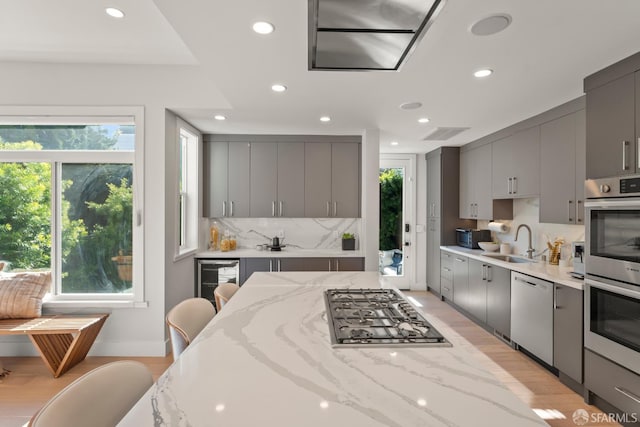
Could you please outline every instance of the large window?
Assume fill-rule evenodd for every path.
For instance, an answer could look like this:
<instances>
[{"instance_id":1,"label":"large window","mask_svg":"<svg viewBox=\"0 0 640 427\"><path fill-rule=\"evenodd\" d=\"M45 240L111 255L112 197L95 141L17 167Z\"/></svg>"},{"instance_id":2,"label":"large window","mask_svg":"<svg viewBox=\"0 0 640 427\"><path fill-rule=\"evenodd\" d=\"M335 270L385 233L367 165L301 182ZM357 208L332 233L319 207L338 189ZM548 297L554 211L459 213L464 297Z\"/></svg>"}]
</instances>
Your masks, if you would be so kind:
<instances>
[{"instance_id":1,"label":"large window","mask_svg":"<svg viewBox=\"0 0 640 427\"><path fill-rule=\"evenodd\" d=\"M51 291L51 300L142 300L142 250L142 224L133 220L140 217L136 196L140 194L136 158L137 145L142 143L135 133L142 114L129 116L51 117L26 116L0 117L0 260L8 261L11 270L52 270L55 285Z\"/></svg>"},{"instance_id":2,"label":"large window","mask_svg":"<svg viewBox=\"0 0 640 427\"><path fill-rule=\"evenodd\" d=\"M177 232L177 246L176 255L180 256L198 250L198 226L199 212L198 205L199 195L198 166L199 132L178 118L178 171L177 175L178 179L177 186L178 191Z\"/></svg>"}]
</instances>

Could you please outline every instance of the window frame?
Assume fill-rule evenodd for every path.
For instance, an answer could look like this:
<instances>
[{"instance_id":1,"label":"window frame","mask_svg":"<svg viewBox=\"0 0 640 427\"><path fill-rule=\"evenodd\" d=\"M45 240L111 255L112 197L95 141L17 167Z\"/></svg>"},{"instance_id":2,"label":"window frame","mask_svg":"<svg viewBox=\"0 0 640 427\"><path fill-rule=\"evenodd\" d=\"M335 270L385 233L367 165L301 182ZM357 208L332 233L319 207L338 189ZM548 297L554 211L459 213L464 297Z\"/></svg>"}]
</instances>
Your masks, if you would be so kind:
<instances>
[{"instance_id":1,"label":"window frame","mask_svg":"<svg viewBox=\"0 0 640 427\"><path fill-rule=\"evenodd\" d=\"M85 124L134 124L136 129L134 141L134 150L54 150L32 151L2 151L2 162L46 162L51 164L52 199L51 204L51 231L59 238L54 238L51 250L52 262L51 268L53 279L52 292L45 297L44 307L146 307L144 291L144 167L144 106L80 107L44 106L40 107L18 106L0 106L0 124L51 124L62 125ZM61 293L61 276L62 267L59 252L61 248L61 232L60 209L62 197L61 186L62 165L71 163L130 163L133 168L132 188L133 194L132 242L133 252L133 268L132 293L124 294L85 293L79 294Z\"/></svg>"},{"instance_id":2,"label":"window frame","mask_svg":"<svg viewBox=\"0 0 640 427\"><path fill-rule=\"evenodd\" d=\"M181 118L176 117L176 157L175 192L176 196L175 217L175 240L174 261L187 257L196 252L199 247L200 192L202 187L200 169L200 157L202 142L202 133ZM182 152L184 135L186 139L186 148L185 153ZM183 185L183 191L179 191L181 180ZM180 240L184 236L184 243Z\"/></svg>"}]
</instances>

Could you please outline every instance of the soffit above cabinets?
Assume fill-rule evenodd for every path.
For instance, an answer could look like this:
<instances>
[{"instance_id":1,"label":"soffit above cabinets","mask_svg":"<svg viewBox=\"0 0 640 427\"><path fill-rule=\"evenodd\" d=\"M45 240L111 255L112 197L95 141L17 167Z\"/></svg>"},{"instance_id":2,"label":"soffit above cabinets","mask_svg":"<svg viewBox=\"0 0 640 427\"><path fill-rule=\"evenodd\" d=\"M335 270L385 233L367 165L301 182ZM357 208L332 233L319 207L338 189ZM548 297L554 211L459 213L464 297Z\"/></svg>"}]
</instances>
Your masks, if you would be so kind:
<instances>
[{"instance_id":1,"label":"soffit above cabinets","mask_svg":"<svg viewBox=\"0 0 640 427\"><path fill-rule=\"evenodd\" d=\"M443 6L444 0L308 0L309 30L309 70L369 71L374 70L396 71L411 52L433 21Z\"/></svg>"}]
</instances>

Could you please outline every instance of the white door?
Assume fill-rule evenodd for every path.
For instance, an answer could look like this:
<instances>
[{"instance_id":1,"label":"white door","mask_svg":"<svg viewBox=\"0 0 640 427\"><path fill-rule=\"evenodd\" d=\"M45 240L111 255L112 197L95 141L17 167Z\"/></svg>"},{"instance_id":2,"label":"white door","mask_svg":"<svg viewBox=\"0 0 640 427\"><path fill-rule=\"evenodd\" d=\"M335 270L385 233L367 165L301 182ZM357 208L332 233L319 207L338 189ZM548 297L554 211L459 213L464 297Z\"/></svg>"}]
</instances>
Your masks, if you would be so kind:
<instances>
[{"instance_id":1,"label":"white door","mask_svg":"<svg viewBox=\"0 0 640 427\"><path fill-rule=\"evenodd\" d=\"M415 167L415 156L409 155L387 154L381 154L380 163L380 230L379 253L379 271L389 283L394 285L401 289L410 289L415 281L416 267L414 254L415 230L415 198L416 190Z\"/></svg>"}]
</instances>

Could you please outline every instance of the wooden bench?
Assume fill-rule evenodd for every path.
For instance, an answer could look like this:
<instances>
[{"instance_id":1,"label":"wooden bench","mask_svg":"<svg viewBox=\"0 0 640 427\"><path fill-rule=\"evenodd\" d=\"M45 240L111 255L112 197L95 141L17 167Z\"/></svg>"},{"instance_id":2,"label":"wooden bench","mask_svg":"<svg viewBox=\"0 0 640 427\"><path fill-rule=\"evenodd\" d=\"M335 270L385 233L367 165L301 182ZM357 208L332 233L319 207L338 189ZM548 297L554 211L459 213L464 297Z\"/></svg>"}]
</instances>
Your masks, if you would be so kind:
<instances>
[{"instance_id":1,"label":"wooden bench","mask_svg":"<svg viewBox=\"0 0 640 427\"><path fill-rule=\"evenodd\" d=\"M60 376L85 358L109 314L93 314L91 315L60 315L44 316L32 319L6 319L0 320L0 335L28 335L29 337L55 378Z\"/></svg>"}]
</instances>

